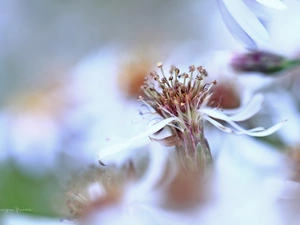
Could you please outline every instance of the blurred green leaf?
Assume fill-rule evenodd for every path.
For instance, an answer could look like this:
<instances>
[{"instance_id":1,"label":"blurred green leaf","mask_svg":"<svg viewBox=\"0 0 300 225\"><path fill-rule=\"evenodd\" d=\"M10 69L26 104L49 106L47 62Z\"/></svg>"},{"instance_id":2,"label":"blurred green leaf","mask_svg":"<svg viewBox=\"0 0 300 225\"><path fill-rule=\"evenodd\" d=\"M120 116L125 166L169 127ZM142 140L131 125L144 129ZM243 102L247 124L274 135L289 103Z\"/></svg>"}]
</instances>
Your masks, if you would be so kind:
<instances>
[{"instance_id":1,"label":"blurred green leaf","mask_svg":"<svg viewBox=\"0 0 300 225\"><path fill-rule=\"evenodd\" d=\"M20 171L11 163L6 163L0 166L0 181L1 179L0 188L0 207L1 211L6 210L21 213L44 216L58 216L53 206L53 197L57 194L59 190L57 181L54 174L49 174L42 177L31 177L24 174Z\"/></svg>"}]
</instances>

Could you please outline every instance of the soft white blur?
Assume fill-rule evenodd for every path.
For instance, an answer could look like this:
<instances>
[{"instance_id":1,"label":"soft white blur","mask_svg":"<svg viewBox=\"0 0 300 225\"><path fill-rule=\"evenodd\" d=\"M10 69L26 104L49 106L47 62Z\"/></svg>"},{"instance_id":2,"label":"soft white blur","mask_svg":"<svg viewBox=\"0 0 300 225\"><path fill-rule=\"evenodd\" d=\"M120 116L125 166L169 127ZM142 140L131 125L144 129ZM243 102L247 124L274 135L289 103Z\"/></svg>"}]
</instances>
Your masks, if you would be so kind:
<instances>
[{"instance_id":1,"label":"soft white blur","mask_svg":"<svg viewBox=\"0 0 300 225\"><path fill-rule=\"evenodd\" d=\"M118 77L122 72L121 65L124 60L131 57L138 50L151 49L150 61L156 70L155 62L163 62L167 68L173 64L187 71L190 64L205 65L210 75L215 78L229 74L235 76L240 88L243 103L247 102L253 93L262 92L266 96L264 106L257 118L253 118L247 126L263 126L268 127L287 118L287 124L272 137L276 142L242 136L228 135L208 127L207 138L215 159L215 172L212 191L215 199L191 219L186 221L179 216L166 224L220 224L237 225L242 224L281 225L294 219L293 209L297 212L300 207L281 211L281 200L291 188L291 182L296 182L294 193L299 193L299 181L291 180L293 172L286 164L290 164L284 150L300 145L299 129L299 89L291 86L299 84L298 69L279 76L265 77L260 74L235 74L228 66L228 55L245 50L231 35L220 15L217 1L208 0L194 1L133 1L92 1L88 3L81 1L35 1L1 0L0 6L0 162L13 161L21 171L32 176L42 176L60 167L63 161L75 168L98 162L98 152L108 146L139 134L149 122L147 116L140 115L140 110L147 111L135 98L128 99L119 87ZM300 2L295 0L285 0L287 9L271 19L268 29L270 41L259 46L266 50L291 57L299 57L300 45L300 32L298 28ZM113 221L116 225L123 221L139 224L155 224L152 215L162 221L169 216L154 208L146 212L133 212L137 217L129 217L125 214ZM2 224L59 224L62 222L30 219L7 214ZM125 159L132 157L150 144L146 141L133 143L132 151L122 153L106 162L122 164ZM110 219L118 212L117 208L112 208L97 216L92 217L93 221L101 220L103 224L113 224ZM59 84L49 91L48 84L58 80ZM33 100L23 103L23 96ZM40 100L35 104L36 94ZM147 220L149 212L151 220Z\"/></svg>"}]
</instances>

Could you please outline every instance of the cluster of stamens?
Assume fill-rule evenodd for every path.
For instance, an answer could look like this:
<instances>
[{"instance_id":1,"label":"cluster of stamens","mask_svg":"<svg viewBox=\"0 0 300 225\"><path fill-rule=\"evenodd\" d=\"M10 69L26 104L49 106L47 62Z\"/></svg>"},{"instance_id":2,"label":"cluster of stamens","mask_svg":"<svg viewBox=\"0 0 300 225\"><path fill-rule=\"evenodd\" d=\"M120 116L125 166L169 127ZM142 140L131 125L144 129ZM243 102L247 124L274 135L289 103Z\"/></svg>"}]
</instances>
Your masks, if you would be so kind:
<instances>
[{"instance_id":1,"label":"cluster of stamens","mask_svg":"<svg viewBox=\"0 0 300 225\"><path fill-rule=\"evenodd\" d=\"M74 180L71 184L71 188L67 193L67 206L72 217L76 219L76 218L83 217L90 212L94 210L100 209L106 207L119 201L126 185L133 180L137 179L136 171L131 161L129 163L124 165L120 170L113 166L108 166L104 168L92 167L88 170L78 174L74 175ZM100 196L91 196L89 190L92 184L96 187L103 187L95 190L93 191Z\"/></svg>"},{"instance_id":2,"label":"cluster of stamens","mask_svg":"<svg viewBox=\"0 0 300 225\"><path fill-rule=\"evenodd\" d=\"M169 72L170 73L169 78L165 75L162 64L158 62L158 67L161 71L161 76L155 71L151 72L149 77L145 78L142 88L146 96L146 97L139 96L138 99L147 103L160 115L165 118L172 116L176 116L190 117L192 113L198 110L203 104L207 104L208 99L210 95L209 91L212 86L216 84L216 80L210 83L204 83L204 80L207 75L207 71L201 66L197 67L193 66L189 66L189 73L180 73L180 70L174 66L172 66Z\"/></svg>"}]
</instances>

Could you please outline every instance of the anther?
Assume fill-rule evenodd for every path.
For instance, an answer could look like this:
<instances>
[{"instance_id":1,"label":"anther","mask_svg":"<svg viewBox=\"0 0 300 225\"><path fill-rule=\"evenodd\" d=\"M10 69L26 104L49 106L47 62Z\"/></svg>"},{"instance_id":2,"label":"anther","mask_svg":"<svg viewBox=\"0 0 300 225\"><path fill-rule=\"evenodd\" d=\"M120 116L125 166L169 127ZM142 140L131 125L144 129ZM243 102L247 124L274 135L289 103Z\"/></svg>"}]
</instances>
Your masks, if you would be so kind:
<instances>
[{"instance_id":1,"label":"anther","mask_svg":"<svg viewBox=\"0 0 300 225\"><path fill-rule=\"evenodd\" d=\"M202 74L205 76L207 76L207 71L205 69L204 70L202 66L198 66L200 67L197 67L197 70Z\"/></svg>"},{"instance_id":2,"label":"anther","mask_svg":"<svg viewBox=\"0 0 300 225\"><path fill-rule=\"evenodd\" d=\"M192 65L190 66L189 67L189 72L191 72L195 71L195 67L196 66Z\"/></svg>"},{"instance_id":3,"label":"anther","mask_svg":"<svg viewBox=\"0 0 300 225\"><path fill-rule=\"evenodd\" d=\"M178 68L174 67L174 70L176 74L179 74L180 70Z\"/></svg>"},{"instance_id":4,"label":"anther","mask_svg":"<svg viewBox=\"0 0 300 225\"><path fill-rule=\"evenodd\" d=\"M197 75L195 78L196 79L200 81L201 80L203 80L202 76Z\"/></svg>"},{"instance_id":5,"label":"anther","mask_svg":"<svg viewBox=\"0 0 300 225\"><path fill-rule=\"evenodd\" d=\"M170 68L169 73L172 74L173 74L175 66L173 64Z\"/></svg>"},{"instance_id":6,"label":"anther","mask_svg":"<svg viewBox=\"0 0 300 225\"><path fill-rule=\"evenodd\" d=\"M205 76L207 76L208 75L206 69L205 71L204 69L199 72L201 73Z\"/></svg>"},{"instance_id":7,"label":"anther","mask_svg":"<svg viewBox=\"0 0 300 225\"><path fill-rule=\"evenodd\" d=\"M163 64L160 62L158 62L157 65L158 68L162 68Z\"/></svg>"},{"instance_id":8,"label":"anther","mask_svg":"<svg viewBox=\"0 0 300 225\"><path fill-rule=\"evenodd\" d=\"M205 76L207 76L207 71L205 69L201 69L203 70L199 70L201 71L199 72Z\"/></svg>"},{"instance_id":9,"label":"anther","mask_svg":"<svg viewBox=\"0 0 300 225\"><path fill-rule=\"evenodd\" d=\"M163 83L167 83L167 79L166 78L162 78L161 81Z\"/></svg>"}]
</instances>

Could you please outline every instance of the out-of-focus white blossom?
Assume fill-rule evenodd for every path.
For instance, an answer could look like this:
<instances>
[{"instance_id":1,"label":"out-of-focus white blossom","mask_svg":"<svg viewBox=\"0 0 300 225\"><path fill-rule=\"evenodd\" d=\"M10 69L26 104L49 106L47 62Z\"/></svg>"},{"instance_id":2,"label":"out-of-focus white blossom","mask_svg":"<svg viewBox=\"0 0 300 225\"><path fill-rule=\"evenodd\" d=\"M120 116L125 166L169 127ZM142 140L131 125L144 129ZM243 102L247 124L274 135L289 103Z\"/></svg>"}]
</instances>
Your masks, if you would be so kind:
<instances>
[{"instance_id":1,"label":"out-of-focus white blossom","mask_svg":"<svg viewBox=\"0 0 300 225\"><path fill-rule=\"evenodd\" d=\"M119 224L123 222L130 224L158 224L157 219L151 214L151 209L160 211L159 202L161 202L161 198L176 175L177 169L174 160L168 161L168 156L161 146L159 146L150 152L150 157L147 169L143 175L139 175L140 171L136 170L137 167L125 167L121 168L108 166L103 167L94 173L90 170L80 179L75 180L76 184L72 184L68 193L68 206L72 213L80 224L98 224L99 220L103 224ZM163 174L168 168L169 176L162 179Z\"/></svg>"},{"instance_id":2,"label":"out-of-focus white blossom","mask_svg":"<svg viewBox=\"0 0 300 225\"><path fill-rule=\"evenodd\" d=\"M5 213L7 214L3 214L3 215L0 219L1 224L6 225L75 225L75 223L66 220L62 220L58 218L51 218L35 216L28 215L20 213Z\"/></svg>"},{"instance_id":3,"label":"out-of-focus white blossom","mask_svg":"<svg viewBox=\"0 0 300 225\"><path fill-rule=\"evenodd\" d=\"M11 159L25 171L40 175L49 170L54 169L57 164L57 157L69 143L70 139L79 132L79 126L75 127L70 122L72 115L77 106L76 99L72 98L68 88L67 81L63 78L57 78L57 80L49 80L49 83L41 84L41 87L27 92L13 100L1 111L1 129L4 134L0 138L0 144L1 152L5 152L5 157Z\"/></svg>"}]
</instances>

